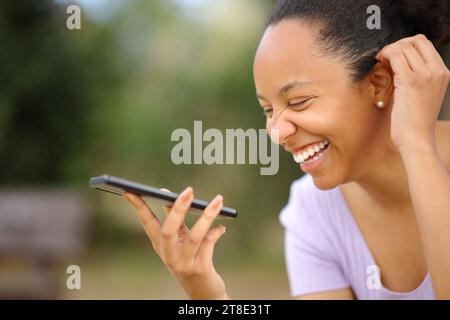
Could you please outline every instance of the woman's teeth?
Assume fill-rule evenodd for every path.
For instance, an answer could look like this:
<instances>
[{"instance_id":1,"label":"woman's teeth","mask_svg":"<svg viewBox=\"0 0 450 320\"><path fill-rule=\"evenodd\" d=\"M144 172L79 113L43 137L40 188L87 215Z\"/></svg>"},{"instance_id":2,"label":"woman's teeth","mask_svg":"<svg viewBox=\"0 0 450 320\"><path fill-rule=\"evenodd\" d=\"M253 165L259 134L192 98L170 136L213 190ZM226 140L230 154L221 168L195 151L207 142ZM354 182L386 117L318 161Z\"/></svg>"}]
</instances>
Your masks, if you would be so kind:
<instances>
[{"instance_id":1,"label":"woman's teeth","mask_svg":"<svg viewBox=\"0 0 450 320\"><path fill-rule=\"evenodd\" d=\"M306 163L319 159L323 154L324 153L320 151L327 147L329 143L327 140L322 141L322 142L309 146L293 155L294 159L296 163Z\"/></svg>"}]
</instances>

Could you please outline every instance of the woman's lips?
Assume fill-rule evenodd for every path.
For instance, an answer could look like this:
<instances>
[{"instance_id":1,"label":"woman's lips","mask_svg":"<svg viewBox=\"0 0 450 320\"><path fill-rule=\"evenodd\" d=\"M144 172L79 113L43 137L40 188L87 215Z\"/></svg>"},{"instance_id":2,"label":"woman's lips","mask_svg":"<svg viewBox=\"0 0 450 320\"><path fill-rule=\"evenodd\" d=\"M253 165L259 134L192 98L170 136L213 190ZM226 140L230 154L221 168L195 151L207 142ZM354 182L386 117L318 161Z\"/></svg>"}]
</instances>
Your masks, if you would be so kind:
<instances>
[{"instance_id":1,"label":"woman's lips","mask_svg":"<svg viewBox=\"0 0 450 320\"><path fill-rule=\"evenodd\" d=\"M300 163L300 166L303 172L311 172L315 170L324 162L328 155L331 151L330 145L328 145L325 149L321 150L317 155L310 160L305 162Z\"/></svg>"},{"instance_id":2,"label":"woman's lips","mask_svg":"<svg viewBox=\"0 0 450 320\"><path fill-rule=\"evenodd\" d=\"M322 140L313 144L311 144L297 152L293 153L294 161L298 163L302 163L311 159L312 159L317 156L321 153L321 151L326 149L330 141L326 140Z\"/></svg>"},{"instance_id":3,"label":"woman's lips","mask_svg":"<svg viewBox=\"0 0 450 320\"><path fill-rule=\"evenodd\" d=\"M291 150L287 149L287 151L293 154L298 154L301 150L302 152L308 149L309 147L319 143L322 142L329 141L325 139L322 140L318 140L314 142L306 144L302 146Z\"/></svg>"}]
</instances>

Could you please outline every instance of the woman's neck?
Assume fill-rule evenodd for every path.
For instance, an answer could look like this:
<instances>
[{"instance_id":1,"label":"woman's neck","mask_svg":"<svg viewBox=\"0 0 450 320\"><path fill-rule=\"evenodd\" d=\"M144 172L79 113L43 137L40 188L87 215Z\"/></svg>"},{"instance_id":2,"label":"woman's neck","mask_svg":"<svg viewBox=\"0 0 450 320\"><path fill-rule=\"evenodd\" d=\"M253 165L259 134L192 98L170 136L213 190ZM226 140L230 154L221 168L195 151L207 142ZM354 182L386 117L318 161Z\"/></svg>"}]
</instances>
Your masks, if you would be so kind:
<instances>
[{"instance_id":1,"label":"woman's neck","mask_svg":"<svg viewBox=\"0 0 450 320\"><path fill-rule=\"evenodd\" d=\"M361 174L352 182L352 189L369 201L382 208L390 212L411 212L412 204L409 192L408 182L405 168L400 154L390 138L390 131L388 126L388 129L382 130L380 135L375 143L377 147L372 149L370 157L366 163L367 170Z\"/></svg>"}]
</instances>

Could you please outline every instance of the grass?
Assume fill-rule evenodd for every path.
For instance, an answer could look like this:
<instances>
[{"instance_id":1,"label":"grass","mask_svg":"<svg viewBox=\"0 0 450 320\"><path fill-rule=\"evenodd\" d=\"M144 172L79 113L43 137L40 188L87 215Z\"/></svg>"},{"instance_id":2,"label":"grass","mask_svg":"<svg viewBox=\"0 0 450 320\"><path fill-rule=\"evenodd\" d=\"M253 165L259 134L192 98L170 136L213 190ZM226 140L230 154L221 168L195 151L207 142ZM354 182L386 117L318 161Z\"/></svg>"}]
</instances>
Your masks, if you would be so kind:
<instances>
[{"instance_id":1,"label":"grass","mask_svg":"<svg viewBox=\"0 0 450 320\"><path fill-rule=\"evenodd\" d=\"M149 248L121 248L109 252L105 251L92 252L83 258L79 264L81 271L81 290L74 290L62 289L62 299L184 299L188 298L180 286L163 264L157 255ZM283 261L274 262L269 259L264 260L253 257L228 258L218 257L215 264L216 268L225 281L229 295L234 299L289 299L289 289ZM62 284L65 284L66 275L64 272Z\"/></svg>"}]
</instances>

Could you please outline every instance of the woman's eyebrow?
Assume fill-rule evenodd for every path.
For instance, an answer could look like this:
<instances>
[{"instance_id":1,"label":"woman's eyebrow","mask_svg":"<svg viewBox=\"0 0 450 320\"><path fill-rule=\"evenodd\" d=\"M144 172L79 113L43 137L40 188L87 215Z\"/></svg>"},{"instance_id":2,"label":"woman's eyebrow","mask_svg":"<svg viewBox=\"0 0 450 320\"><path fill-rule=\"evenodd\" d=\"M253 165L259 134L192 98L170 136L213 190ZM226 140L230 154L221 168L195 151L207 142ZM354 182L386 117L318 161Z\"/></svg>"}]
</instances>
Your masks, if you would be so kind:
<instances>
[{"instance_id":1,"label":"woman's eyebrow","mask_svg":"<svg viewBox=\"0 0 450 320\"><path fill-rule=\"evenodd\" d=\"M290 90L297 86L304 86L310 85L314 84L310 81L301 81L296 80L292 81L287 84L280 89L279 92L282 95L284 95Z\"/></svg>"},{"instance_id":2,"label":"woman's eyebrow","mask_svg":"<svg viewBox=\"0 0 450 320\"><path fill-rule=\"evenodd\" d=\"M307 86L312 85L314 84L310 81L303 81L296 80L292 81L283 86L279 91L280 96L281 95L284 95L290 90L297 86ZM268 101L264 96L258 93L256 95L258 99L262 99Z\"/></svg>"}]
</instances>

